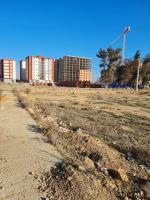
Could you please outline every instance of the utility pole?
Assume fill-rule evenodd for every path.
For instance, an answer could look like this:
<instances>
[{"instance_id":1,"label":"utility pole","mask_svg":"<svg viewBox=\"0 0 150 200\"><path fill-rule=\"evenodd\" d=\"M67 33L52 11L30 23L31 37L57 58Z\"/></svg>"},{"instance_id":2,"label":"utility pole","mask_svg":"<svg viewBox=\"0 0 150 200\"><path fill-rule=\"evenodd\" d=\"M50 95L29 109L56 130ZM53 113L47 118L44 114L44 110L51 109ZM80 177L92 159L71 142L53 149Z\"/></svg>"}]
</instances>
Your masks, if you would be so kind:
<instances>
[{"instance_id":1,"label":"utility pole","mask_svg":"<svg viewBox=\"0 0 150 200\"><path fill-rule=\"evenodd\" d=\"M142 66L142 62L139 58L138 61L137 71L136 84L136 90L138 93L139 80L139 75L140 67Z\"/></svg>"}]
</instances>

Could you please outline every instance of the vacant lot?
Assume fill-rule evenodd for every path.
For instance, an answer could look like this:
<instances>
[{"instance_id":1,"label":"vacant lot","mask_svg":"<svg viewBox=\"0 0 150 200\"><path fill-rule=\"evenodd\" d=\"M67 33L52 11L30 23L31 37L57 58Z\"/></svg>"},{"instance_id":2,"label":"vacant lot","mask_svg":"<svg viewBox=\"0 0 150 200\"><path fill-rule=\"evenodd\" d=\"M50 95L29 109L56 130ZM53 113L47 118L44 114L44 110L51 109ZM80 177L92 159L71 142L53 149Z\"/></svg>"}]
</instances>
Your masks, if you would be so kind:
<instances>
[{"instance_id":1,"label":"vacant lot","mask_svg":"<svg viewBox=\"0 0 150 200\"><path fill-rule=\"evenodd\" d=\"M112 146L118 150L124 153L131 153L136 160L141 164L150 165L150 96L150 91L145 91L141 90L138 94L131 90L124 90L100 89L96 89L52 88L43 88L32 87L30 92L30 88L28 94L43 110L46 116L57 117L58 121L63 124L67 125L69 129L75 130L82 129L86 134L90 134L100 138L104 140L108 144Z\"/></svg>"},{"instance_id":2,"label":"vacant lot","mask_svg":"<svg viewBox=\"0 0 150 200\"><path fill-rule=\"evenodd\" d=\"M150 170L150 110L150 90L142 90L137 93L133 90L117 89L93 89L46 87L34 87L21 85L16 87L17 91L16 94L23 107L27 109L38 123L44 133L48 136L48 140L54 144L63 155L66 163L55 169L49 174L44 174L45 186L41 185L42 191L49 187L48 195L57 199L63 195L63 199L69 199L73 200L82 199L125 199L138 199L139 195L144 200L143 194L150 198L149 188L150 186L149 178Z\"/></svg>"}]
</instances>

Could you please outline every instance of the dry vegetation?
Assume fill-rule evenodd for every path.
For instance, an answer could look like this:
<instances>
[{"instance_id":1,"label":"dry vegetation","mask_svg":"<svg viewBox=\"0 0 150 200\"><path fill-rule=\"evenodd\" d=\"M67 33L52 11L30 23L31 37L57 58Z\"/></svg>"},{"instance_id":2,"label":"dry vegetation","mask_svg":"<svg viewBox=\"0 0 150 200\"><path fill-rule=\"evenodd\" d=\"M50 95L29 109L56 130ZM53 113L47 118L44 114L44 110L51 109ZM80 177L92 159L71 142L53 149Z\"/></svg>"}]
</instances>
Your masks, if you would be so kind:
<instances>
[{"instance_id":1,"label":"dry vegetation","mask_svg":"<svg viewBox=\"0 0 150 200\"><path fill-rule=\"evenodd\" d=\"M23 88L21 85L15 92L22 106L29 110L29 111L37 121L43 132L48 137L48 141L53 143L64 156L64 162L62 163L50 172L45 172L41 178L39 189L47 193L48 198L53 199L75 200L80 199L145 199L150 198L150 181L149 183L150 167L150 91L146 90L142 90L137 94L132 90L92 89L83 89L48 87L47 88L33 87Z\"/></svg>"}]
</instances>

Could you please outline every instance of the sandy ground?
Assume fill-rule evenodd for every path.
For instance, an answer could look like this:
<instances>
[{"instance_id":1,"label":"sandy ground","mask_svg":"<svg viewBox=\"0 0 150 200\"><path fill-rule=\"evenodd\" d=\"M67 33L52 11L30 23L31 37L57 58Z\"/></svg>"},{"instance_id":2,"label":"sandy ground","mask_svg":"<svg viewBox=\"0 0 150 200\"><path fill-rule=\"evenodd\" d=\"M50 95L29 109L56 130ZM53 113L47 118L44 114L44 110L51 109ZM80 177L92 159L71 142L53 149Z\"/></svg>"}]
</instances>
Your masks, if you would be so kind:
<instances>
[{"instance_id":1,"label":"sandy ground","mask_svg":"<svg viewBox=\"0 0 150 200\"><path fill-rule=\"evenodd\" d=\"M11 91L3 91L2 95L6 97L1 101L0 106L0 200L37 200L45 194L40 194L37 190L38 182L36 178L36 174L38 175L44 171L49 171L52 166L61 159L61 155L58 153L54 147L46 142L46 138L43 137L38 128L35 121L31 117L26 110L22 109L17 102L17 100Z\"/></svg>"}]
</instances>

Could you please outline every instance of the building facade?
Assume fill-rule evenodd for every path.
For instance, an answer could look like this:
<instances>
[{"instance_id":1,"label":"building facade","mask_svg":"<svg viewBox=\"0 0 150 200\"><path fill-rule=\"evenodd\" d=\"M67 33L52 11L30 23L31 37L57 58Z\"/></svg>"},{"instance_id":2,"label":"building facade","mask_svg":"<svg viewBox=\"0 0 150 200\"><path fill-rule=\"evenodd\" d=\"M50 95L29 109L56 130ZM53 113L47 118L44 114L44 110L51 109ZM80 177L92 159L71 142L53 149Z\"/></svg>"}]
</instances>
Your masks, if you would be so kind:
<instances>
[{"instance_id":1,"label":"building facade","mask_svg":"<svg viewBox=\"0 0 150 200\"><path fill-rule=\"evenodd\" d=\"M11 83L16 82L16 61L12 59L0 59L0 81L8 83Z\"/></svg>"},{"instance_id":2,"label":"building facade","mask_svg":"<svg viewBox=\"0 0 150 200\"><path fill-rule=\"evenodd\" d=\"M24 60L20 61L20 77L21 81L34 82L41 82L50 83L54 81L54 59L50 58L46 58L42 56L29 56Z\"/></svg>"},{"instance_id":3,"label":"building facade","mask_svg":"<svg viewBox=\"0 0 150 200\"><path fill-rule=\"evenodd\" d=\"M28 71L26 65L26 61L25 60L21 60L20 63L20 80L26 82L28 79Z\"/></svg>"},{"instance_id":4,"label":"building facade","mask_svg":"<svg viewBox=\"0 0 150 200\"><path fill-rule=\"evenodd\" d=\"M92 78L91 67L92 69L92 63L91 59L82 57L70 56L65 56L59 59L55 62L55 81L59 83L68 82L68 84L74 82L91 82Z\"/></svg>"}]
</instances>

